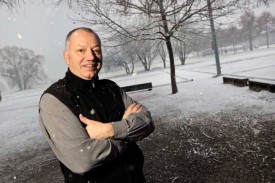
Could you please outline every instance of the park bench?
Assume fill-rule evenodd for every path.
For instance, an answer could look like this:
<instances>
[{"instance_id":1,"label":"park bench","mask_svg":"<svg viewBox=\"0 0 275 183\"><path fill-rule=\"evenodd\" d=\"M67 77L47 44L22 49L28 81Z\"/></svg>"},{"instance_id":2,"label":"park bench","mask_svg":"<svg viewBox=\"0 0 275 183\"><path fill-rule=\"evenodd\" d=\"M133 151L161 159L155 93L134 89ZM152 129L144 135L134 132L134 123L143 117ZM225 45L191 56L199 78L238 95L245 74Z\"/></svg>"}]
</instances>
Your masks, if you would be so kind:
<instances>
[{"instance_id":1,"label":"park bench","mask_svg":"<svg viewBox=\"0 0 275 183\"><path fill-rule=\"evenodd\" d=\"M142 90L152 90L152 84L150 81L149 83L145 83L133 85L121 87L124 91L124 92L128 92Z\"/></svg>"},{"instance_id":2,"label":"park bench","mask_svg":"<svg viewBox=\"0 0 275 183\"><path fill-rule=\"evenodd\" d=\"M275 81L270 80L256 79L249 79L249 89L254 91L258 91L258 92L262 90L266 90L271 92L274 93L275 93Z\"/></svg>"},{"instance_id":3,"label":"park bench","mask_svg":"<svg viewBox=\"0 0 275 183\"><path fill-rule=\"evenodd\" d=\"M223 79L223 83L226 84L231 84L241 87L248 86L248 78L237 76L224 76Z\"/></svg>"}]
</instances>

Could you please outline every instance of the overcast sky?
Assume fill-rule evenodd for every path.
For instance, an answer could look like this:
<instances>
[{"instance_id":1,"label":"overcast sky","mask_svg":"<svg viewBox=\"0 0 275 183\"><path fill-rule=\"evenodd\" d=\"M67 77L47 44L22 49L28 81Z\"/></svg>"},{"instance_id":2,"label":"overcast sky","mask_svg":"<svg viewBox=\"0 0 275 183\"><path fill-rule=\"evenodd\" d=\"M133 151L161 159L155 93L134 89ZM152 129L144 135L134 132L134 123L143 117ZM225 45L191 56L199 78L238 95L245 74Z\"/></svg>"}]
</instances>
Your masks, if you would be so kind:
<instances>
[{"instance_id":1,"label":"overcast sky","mask_svg":"<svg viewBox=\"0 0 275 183\"><path fill-rule=\"evenodd\" d=\"M26 0L24 5L22 5L11 12L11 11L4 7L0 7L0 20L1 24L0 31L0 48L7 46L15 46L32 49L37 54L45 55L45 63L44 67L47 74L52 80L55 80L63 77L67 68L63 59L64 40L67 33L74 28L85 25L73 21L68 18L68 16L73 17L73 13L65 7L58 7L51 5L45 5L36 1L32 1ZM265 9L273 13L275 8L275 2L270 7ZM257 10L256 13L260 11Z\"/></svg>"},{"instance_id":2,"label":"overcast sky","mask_svg":"<svg viewBox=\"0 0 275 183\"><path fill-rule=\"evenodd\" d=\"M36 54L40 54L45 56L45 63L44 67L47 74L51 79L55 80L64 76L64 72L65 72L67 68L63 59L64 41L67 33L71 30L77 27L85 25L78 23L74 23L68 18L69 12L65 7L58 7L51 5L46 5L32 1L32 3L27 2L20 7L18 7L14 10L12 12L4 7L0 7L0 20L1 24L0 33L0 48L3 48L5 46L15 46L27 48L34 50Z\"/></svg>"}]
</instances>

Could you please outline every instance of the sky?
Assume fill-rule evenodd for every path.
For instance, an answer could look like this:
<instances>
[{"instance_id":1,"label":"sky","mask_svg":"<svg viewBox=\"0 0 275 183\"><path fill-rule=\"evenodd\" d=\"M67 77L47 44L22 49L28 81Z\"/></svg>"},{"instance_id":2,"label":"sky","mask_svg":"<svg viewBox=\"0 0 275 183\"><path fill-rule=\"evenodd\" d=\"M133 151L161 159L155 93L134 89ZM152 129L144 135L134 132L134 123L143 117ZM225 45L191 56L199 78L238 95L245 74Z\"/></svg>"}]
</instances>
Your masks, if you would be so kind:
<instances>
[{"instance_id":1,"label":"sky","mask_svg":"<svg viewBox=\"0 0 275 183\"><path fill-rule=\"evenodd\" d=\"M64 41L67 33L74 28L87 25L85 25L78 22L74 22L68 17L74 17L74 13L64 6L57 7L53 5L46 5L38 1L30 0L26 0L24 4L11 11L4 7L0 7L0 20L1 24L0 31L0 48L7 46L16 46L34 50L35 54L39 54L45 56L45 60L44 69L49 78L53 81L63 77L67 68L63 59ZM275 9L275 3L272 3L270 7L266 9L271 12ZM255 13L261 12L263 10L256 10Z\"/></svg>"},{"instance_id":2,"label":"sky","mask_svg":"<svg viewBox=\"0 0 275 183\"><path fill-rule=\"evenodd\" d=\"M0 7L0 21L2 26L0 28L0 48L7 46L15 46L22 47L34 50L35 54L39 54L45 56L45 62L44 66L46 74L53 80L63 77L67 68L63 59L64 42L66 35L70 30L83 25L69 19L70 11L64 7L57 7L53 5L46 5L33 1L29 1L27 0L25 4L15 8L15 10L11 11L4 7Z\"/></svg>"}]
</instances>

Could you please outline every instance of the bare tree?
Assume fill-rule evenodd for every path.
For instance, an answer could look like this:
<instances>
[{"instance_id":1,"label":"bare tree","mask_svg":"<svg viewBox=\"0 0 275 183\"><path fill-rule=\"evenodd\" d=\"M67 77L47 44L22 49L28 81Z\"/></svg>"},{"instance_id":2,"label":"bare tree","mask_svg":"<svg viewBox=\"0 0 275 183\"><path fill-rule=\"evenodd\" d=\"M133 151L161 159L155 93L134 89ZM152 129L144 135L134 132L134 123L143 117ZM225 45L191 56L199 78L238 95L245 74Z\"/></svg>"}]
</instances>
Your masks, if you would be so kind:
<instances>
[{"instance_id":1,"label":"bare tree","mask_svg":"<svg viewBox=\"0 0 275 183\"><path fill-rule=\"evenodd\" d=\"M75 1L69 0L58 0L58 5L66 1L80 16L79 22L80 21L89 25L97 26L107 34L111 39L119 35L123 35L134 40L153 40L160 39L165 41L170 63L170 74L171 79L172 93L177 93L178 89L177 90L174 59L173 48L171 40L177 37L175 34L182 25L197 23L204 20L204 21L208 20L208 5L207 1L195 0L111 0L107 1L93 0L79 0ZM215 17L218 13L222 16L229 12L228 7L231 7L241 0L211 0L210 3L216 5L212 7L212 12L216 11ZM151 21L143 21L149 19ZM187 20L191 20L188 23Z\"/></svg>"},{"instance_id":2,"label":"bare tree","mask_svg":"<svg viewBox=\"0 0 275 183\"><path fill-rule=\"evenodd\" d=\"M188 55L191 51L192 50L188 49L186 41L182 41L176 40L175 43L175 51L181 62L181 65L185 65L185 62Z\"/></svg>"},{"instance_id":3,"label":"bare tree","mask_svg":"<svg viewBox=\"0 0 275 183\"><path fill-rule=\"evenodd\" d=\"M157 56L158 50L158 44L160 44L156 41L152 41L144 40L139 42L139 48L137 50L137 55L139 60L142 64L144 68L145 71L149 71L151 68L152 63L156 56Z\"/></svg>"},{"instance_id":4,"label":"bare tree","mask_svg":"<svg viewBox=\"0 0 275 183\"><path fill-rule=\"evenodd\" d=\"M138 46L138 42L136 41L132 41L128 38L122 35L119 35L115 38L117 39L116 41L118 44L118 46L114 47L112 47L112 51L110 51L111 55L109 53L109 57L114 57L110 60L114 60L113 61L116 65L125 69L126 74L132 74L134 71L136 62L138 61L138 55L137 57L138 50L137 52Z\"/></svg>"},{"instance_id":5,"label":"bare tree","mask_svg":"<svg viewBox=\"0 0 275 183\"><path fill-rule=\"evenodd\" d=\"M208 33L203 33L195 35L192 38L191 36L191 40L188 40L192 42L192 50L196 52L198 57L204 54L201 53L206 50L205 49L211 48L212 50L211 39L209 35L209 31Z\"/></svg>"},{"instance_id":6,"label":"bare tree","mask_svg":"<svg viewBox=\"0 0 275 183\"><path fill-rule=\"evenodd\" d=\"M178 32L176 33L177 37L173 42L175 48L175 52L180 60L181 64L181 65L185 65L185 62L188 55L191 51L191 40L195 39L194 38L194 35L196 35L200 34L199 31L195 30L195 28L191 28L191 24L190 26L182 26Z\"/></svg>"},{"instance_id":7,"label":"bare tree","mask_svg":"<svg viewBox=\"0 0 275 183\"><path fill-rule=\"evenodd\" d=\"M116 54L111 57L110 56L108 57L112 64L111 63L110 67L119 66L117 67L122 67L125 71L126 74L132 74L134 71L134 62L133 64L126 58L122 56L124 55L120 54ZM104 62L105 64L105 61Z\"/></svg>"},{"instance_id":8,"label":"bare tree","mask_svg":"<svg viewBox=\"0 0 275 183\"><path fill-rule=\"evenodd\" d=\"M171 40L174 36L174 34L185 21L194 16L196 16L195 22L199 21L207 9L207 4L196 0L138 0L140 1L132 0L112 0L108 1L90 0L79 0L75 2L68 0L60 0L57 2L61 3L65 1L69 3L70 7L74 7L80 13L81 21L90 25L105 26L106 30L110 37L114 37L119 34L130 38L134 40L154 40L159 39L164 40L167 48L170 62L171 83L172 89L172 93L177 93L178 89L177 90L176 80L174 58ZM91 15L93 17L88 17L87 15ZM151 21L143 21L149 19Z\"/></svg>"},{"instance_id":9,"label":"bare tree","mask_svg":"<svg viewBox=\"0 0 275 183\"><path fill-rule=\"evenodd\" d=\"M231 25L227 28L224 28L224 29L220 27L216 30L218 40L218 44L219 48L221 54L227 54L228 51L233 51L235 55L236 51L235 47L236 41L237 38L238 40L238 32L239 34L237 27L233 25ZM230 48L231 47L233 48Z\"/></svg>"},{"instance_id":10,"label":"bare tree","mask_svg":"<svg viewBox=\"0 0 275 183\"><path fill-rule=\"evenodd\" d=\"M113 56L109 58L112 60L113 64L117 65L117 66L121 67L125 70L126 74L133 74L135 67L136 60L137 56L135 51L131 56L130 53L135 50L132 50L127 48L127 50L123 50L122 48L117 48L115 52L117 53L111 55ZM126 47L126 45L123 45L123 47Z\"/></svg>"},{"instance_id":11,"label":"bare tree","mask_svg":"<svg viewBox=\"0 0 275 183\"><path fill-rule=\"evenodd\" d=\"M16 6L18 6L24 3L24 0L0 0L0 8L2 6L6 6L7 8L12 9Z\"/></svg>"},{"instance_id":12,"label":"bare tree","mask_svg":"<svg viewBox=\"0 0 275 183\"><path fill-rule=\"evenodd\" d=\"M236 49L235 46L237 41L236 40L238 37L239 32L237 27L233 25L231 25L228 30L228 39L232 40L231 41L232 46L234 55L236 53Z\"/></svg>"},{"instance_id":13,"label":"bare tree","mask_svg":"<svg viewBox=\"0 0 275 183\"><path fill-rule=\"evenodd\" d=\"M269 30L272 24L274 25L275 23L275 18L271 13L267 12L262 12L262 14L257 19L257 24L259 28L260 33L261 32L263 31L265 35L266 39L266 43L268 49L269 47L269 31L271 30Z\"/></svg>"},{"instance_id":14,"label":"bare tree","mask_svg":"<svg viewBox=\"0 0 275 183\"><path fill-rule=\"evenodd\" d=\"M241 17L241 19L240 23L242 27L243 33L248 36L249 46L250 51L253 51L253 41L256 25L255 17L254 12L250 11L246 11Z\"/></svg>"},{"instance_id":15,"label":"bare tree","mask_svg":"<svg viewBox=\"0 0 275 183\"><path fill-rule=\"evenodd\" d=\"M40 55L35 55L33 51L28 49L23 48L19 48L14 46L15 47L5 47L1 49L0 50L0 54L1 74L2 76L7 79L10 84L18 86L20 90L30 88L37 81L45 80L46 76L43 70L43 65L44 57Z\"/></svg>"},{"instance_id":16,"label":"bare tree","mask_svg":"<svg viewBox=\"0 0 275 183\"><path fill-rule=\"evenodd\" d=\"M165 50L164 45L161 41L161 43L159 43L158 49L158 53L163 63L164 68L166 68L166 58L167 54L166 53L166 48Z\"/></svg>"}]
</instances>

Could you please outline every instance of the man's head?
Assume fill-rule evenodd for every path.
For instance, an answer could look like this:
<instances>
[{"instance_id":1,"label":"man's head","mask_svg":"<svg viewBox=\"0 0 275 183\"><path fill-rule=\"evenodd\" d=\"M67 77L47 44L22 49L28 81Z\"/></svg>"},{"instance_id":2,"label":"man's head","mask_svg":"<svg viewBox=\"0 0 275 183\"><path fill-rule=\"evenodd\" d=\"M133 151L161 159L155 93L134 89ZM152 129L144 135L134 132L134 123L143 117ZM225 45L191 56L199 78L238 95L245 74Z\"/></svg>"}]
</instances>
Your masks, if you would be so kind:
<instances>
[{"instance_id":1,"label":"man's head","mask_svg":"<svg viewBox=\"0 0 275 183\"><path fill-rule=\"evenodd\" d=\"M102 58L103 60L101 49L101 44L100 39L94 31L90 29L85 27L81 27L73 30L69 32L66 38L66 41L64 54L64 58L71 72L77 76L81 78L86 80L90 80L96 76L99 72L102 66Z\"/></svg>"}]
</instances>

